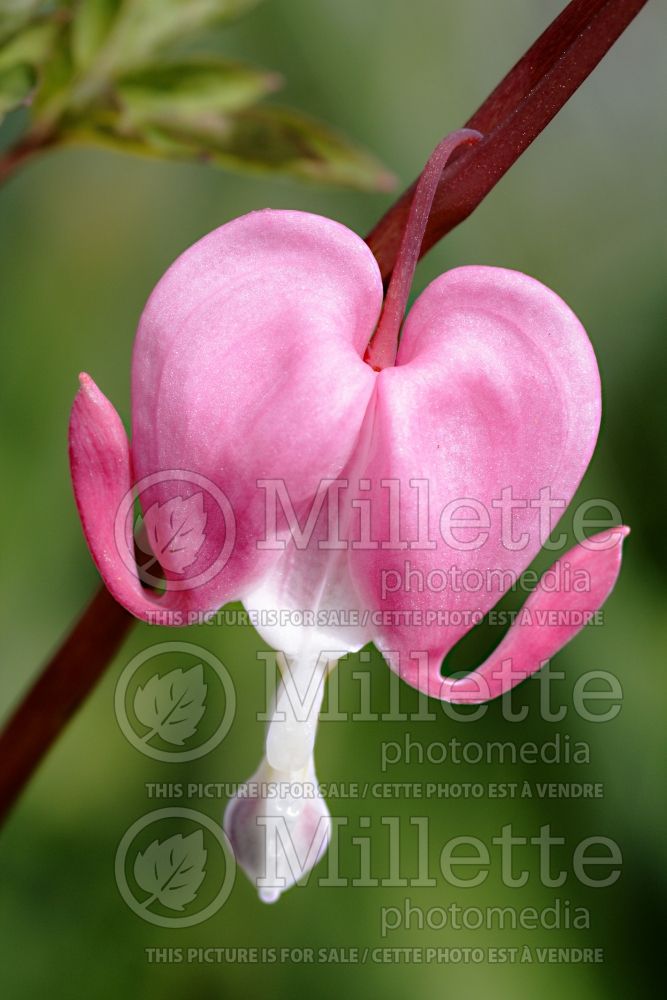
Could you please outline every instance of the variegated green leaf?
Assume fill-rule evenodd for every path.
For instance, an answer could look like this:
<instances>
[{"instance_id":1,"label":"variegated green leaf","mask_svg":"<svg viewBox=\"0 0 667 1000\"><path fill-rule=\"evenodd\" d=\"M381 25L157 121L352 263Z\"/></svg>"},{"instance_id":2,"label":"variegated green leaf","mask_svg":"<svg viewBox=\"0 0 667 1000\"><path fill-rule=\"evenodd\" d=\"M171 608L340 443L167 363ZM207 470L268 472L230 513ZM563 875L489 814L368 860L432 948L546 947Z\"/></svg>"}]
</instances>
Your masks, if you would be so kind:
<instances>
[{"instance_id":1,"label":"variegated green leaf","mask_svg":"<svg viewBox=\"0 0 667 1000\"><path fill-rule=\"evenodd\" d=\"M284 174L309 180L337 184L365 190L390 190L395 180L373 156L322 122L291 109L270 105L250 108L230 116L206 122L199 121L181 122L169 131L170 136L194 144L200 154L226 167Z\"/></svg>"},{"instance_id":2,"label":"variegated green leaf","mask_svg":"<svg viewBox=\"0 0 667 1000\"><path fill-rule=\"evenodd\" d=\"M263 0L124 0L119 10L105 47L105 64L114 76L133 70L151 61L152 57L173 45L190 39L203 29L215 23L237 17L259 4Z\"/></svg>"},{"instance_id":3,"label":"variegated green leaf","mask_svg":"<svg viewBox=\"0 0 667 1000\"><path fill-rule=\"evenodd\" d=\"M129 120L139 123L152 120L189 119L199 116L206 117L213 112L222 113L239 110L252 104L279 85L281 79L276 75L241 64L215 57L194 57L186 61L173 61L155 65L127 76L118 83L116 93Z\"/></svg>"},{"instance_id":4,"label":"variegated green leaf","mask_svg":"<svg viewBox=\"0 0 667 1000\"><path fill-rule=\"evenodd\" d=\"M45 0L44 5L26 0L6 0L23 26L0 50L0 113L29 100L36 133L47 136L50 144L79 141L101 143L117 148L163 158L203 161L238 170L273 173L368 190L386 190L393 186L393 179L373 156L329 127L294 110L255 103L279 85L279 76L215 56L167 54L174 43L189 45L205 27L245 13L263 0ZM59 6L68 10L50 17Z\"/></svg>"},{"instance_id":5,"label":"variegated green leaf","mask_svg":"<svg viewBox=\"0 0 667 1000\"><path fill-rule=\"evenodd\" d=\"M208 162L236 170L280 174L323 183L331 183L363 190L390 190L394 185L394 178L373 156L321 122L290 109L267 105L225 115L215 114L171 117L143 122L140 127L129 118L110 112L70 131L69 141L93 142L152 156Z\"/></svg>"}]
</instances>

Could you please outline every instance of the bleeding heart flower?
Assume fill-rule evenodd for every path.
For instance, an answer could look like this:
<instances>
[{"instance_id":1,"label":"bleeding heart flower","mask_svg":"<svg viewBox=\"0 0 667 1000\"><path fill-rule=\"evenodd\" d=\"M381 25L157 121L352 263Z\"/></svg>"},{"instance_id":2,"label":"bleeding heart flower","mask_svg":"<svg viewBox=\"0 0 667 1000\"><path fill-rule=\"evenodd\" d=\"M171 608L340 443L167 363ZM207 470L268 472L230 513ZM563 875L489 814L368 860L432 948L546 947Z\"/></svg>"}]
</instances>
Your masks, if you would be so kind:
<instances>
[{"instance_id":1,"label":"bleeding heart flower","mask_svg":"<svg viewBox=\"0 0 667 1000\"><path fill-rule=\"evenodd\" d=\"M74 490L88 545L110 592L141 619L185 623L190 612L210 613L239 597L250 611L313 612L311 628L282 622L259 630L283 656L285 670L253 796L238 796L229 805L224 823L238 859L269 901L313 866L329 837L329 811L317 792L312 750L325 676L337 659L373 640L402 678L437 699L474 703L497 697L530 675L567 642L606 599L618 576L625 527L607 531L570 550L552 569L558 579L582 574L586 587L538 585L494 654L467 677L442 677L442 659L479 618L489 611L534 558L583 477L595 446L600 420L600 378L592 348L579 320L553 292L526 275L493 267L467 266L440 275L418 298L398 335L433 193L445 162L460 143L478 141L479 134L462 129L440 144L419 181L385 306L380 271L366 243L343 225L308 213L269 210L252 213L215 230L184 253L159 281L141 317L134 350L132 378L132 449L117 413L88 376L83 374L71 417L70 446ZM129 512L136 482L146 514L144 533L166 577L161 596L143 588L131 552L132 524L118 528L118 510ZM278 782L310 784L314 797L269 796L261 790ZM483 585L444 589L433 581L452 580L455 571ZM287 836L266 837L268 825L283 820ZM231 525L224 504L212 502L217 490L234 513ZM406 571L418 580L407 587Z\"/></svg>"}]
</instances>

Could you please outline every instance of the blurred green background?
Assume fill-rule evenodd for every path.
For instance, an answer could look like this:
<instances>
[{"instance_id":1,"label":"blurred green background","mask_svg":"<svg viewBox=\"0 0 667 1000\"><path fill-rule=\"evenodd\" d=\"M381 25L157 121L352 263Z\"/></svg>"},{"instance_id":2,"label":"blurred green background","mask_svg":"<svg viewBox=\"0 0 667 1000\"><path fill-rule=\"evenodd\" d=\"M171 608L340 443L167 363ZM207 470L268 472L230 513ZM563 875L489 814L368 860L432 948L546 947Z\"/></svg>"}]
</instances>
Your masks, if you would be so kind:
<instances>
[{"instance_id":1,"label":"blurred green background","mask_svg":"<svg viewBox=\"0 0 667 1000\"><path fill-rule=\"evenodd\" d=\"M1 975L4 997L212 998L251 990L259 995L377 996L563 996L581 999L655 995L663 975L660 923L666 879L664 726L667 580L661 504L667 485L664 436L667 314L665 169L667 165L665 8L650 4L563 112L468 221L433 250L418 270L415 292L444 269L466 263L488 263L527 271L558 291L581 317L595 347L603 379L605 412L599 446L579 496L610 498L632 528L620 581L606 607L604 628L588 628L553 663L566 677L553 685L555 701L571 707L559 723L539 719L539 684L524 683L513 702L530 710L524 724L508 723L495 702L478 721L454 721L436 707L436 720L324 724L318 740L317 767L322 782L602 781L604 797L586 800L331 800L332 813L349 816L349 831L342 839L340 869L351 878L359 873L359 816L370 816L375 874L387 875L385 814L402 816L404 871L414 874L415 840L408 817L429 816L433 871L442 845L455 835L476 835L487 843L509 822L517 835L535 836L543 823L568 842L555 856L566 864L576 843L598 833L618 842L624 855L622 878L610 889L587 889L571 877L559 891L540 886L535 853L525 888L505 888L495 867L480 888L457 889L439 879L435 888L296 888L267 908L240 874L227 905L201 926L171 931L143 922L121 900L114 878L114 854L122 836L135 820L159 805L147 797L146 782L240 781L252 773L261 753L264 676L255 656L262 643L248 627L193 628L177 633L138 624L101 684L45 762L12 816L0 840ZM293 207L329 215L364 234L393 197L344 192L74 148L34 161L0 192L0 304L5 349L2 369L4 648L0 703L6 714L98 584L71 497L66 451L67 420L79 370L89 371L128 421L130 353L137 317L156 280L182 250L213 227L256 207ZM411 181L440 137L463 122L563 5L561 0L318 0L270 0L218 38L219 51L278 70L288 78L284 99L337 125L375 152L404 184ZM121 669L138 650L175 637L203 645L227 664L238 688L236 723L218 750L185 765L152 762L128 744L115 719L112 694ZM320 946L517 946L602 946L602 964L433 964L363 965L149 963L146 948ZM404 927L381 937L381 906L403 906L406 895L421 907L548 906L555 895L591 910L591 930L477 931ZM460 765L405 762L381 774L382 741L416 742L553 740L555 733L590 744L590 765ZM623 684L622 711L605 725L585 722L571 708L575 680L593 668L613 672ZM369 664L343 663L339 684L342 710L358 711L358 686L351 669L371 671L375 710L387 709L389 673L376 655ZM486 627L467 637L452 666L471 666L496 643L499 631ZM174 801L220 818L224 801ZM405 687L400 703L407 714L417 709L417 695Z\"/></svg>"}]
</instances>

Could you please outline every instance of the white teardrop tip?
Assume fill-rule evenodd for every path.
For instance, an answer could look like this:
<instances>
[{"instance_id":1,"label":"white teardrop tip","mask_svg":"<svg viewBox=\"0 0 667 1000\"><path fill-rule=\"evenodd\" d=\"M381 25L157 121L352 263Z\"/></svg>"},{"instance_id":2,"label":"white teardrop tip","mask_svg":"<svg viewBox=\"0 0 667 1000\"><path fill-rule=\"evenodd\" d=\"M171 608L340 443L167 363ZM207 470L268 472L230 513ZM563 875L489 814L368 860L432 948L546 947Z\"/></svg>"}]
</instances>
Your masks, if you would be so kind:
<instances>
[{"instance_id":1,"label":"white teardrop tip","mask_svg":"<svg viewBox=\"0 0 667 1000\"><path fill-rule=\"evenodd\" d=\"M261 901L267 904L275 903L279 898L281 894L281 890L273 887L261 888L258 890L258 894Z\"/></svg>"}]
</instances>

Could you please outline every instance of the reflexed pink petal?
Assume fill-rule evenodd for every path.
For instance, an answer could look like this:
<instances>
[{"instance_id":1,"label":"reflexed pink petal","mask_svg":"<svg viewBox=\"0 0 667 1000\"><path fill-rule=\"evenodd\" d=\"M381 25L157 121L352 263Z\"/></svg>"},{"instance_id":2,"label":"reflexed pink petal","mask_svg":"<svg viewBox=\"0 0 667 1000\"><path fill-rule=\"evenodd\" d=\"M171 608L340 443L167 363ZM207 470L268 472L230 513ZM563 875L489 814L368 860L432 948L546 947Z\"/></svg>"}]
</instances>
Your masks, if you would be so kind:
<instances>
[{"instance_id":1,"label":"reflexed pink petal","mask_svg":"<svg viewBox=\"0 0 667 1000\"><path fill-rule=\"evenodd\" d=\"M73 405L70 421L69 436L70 465L75 497L85 536L93 558L106 585L113 597L138 617L145 617L161 606L141 585L137 575L124 562L119 551L114 532L116 513L124 497L131 488L131 467L128 440L122 423L115 409L88 375L80 376L81 386Z\"/></svg>"},{"instance_id":2,"label":"reflexed pink petal","mask_svg":"<svg viewBox=\"0 0 667 1000\"><path fill-rule=\"evenodd\" d=\"M582 629L602 606L613 588L620 572L623 540L630 531L627 527L621 526L601 533L572 548L541 579L496 650L479 668L462 678L442 678L440 657L415 654L416 650L404 650L398 663L394 662L404 680L433 696L449 702L477 704L502 695L536 671ZM570 580L567 586L558 588L545 582L548 575L557 580ZM587 589L583 590L570 586L574 579L585 582ZM559 565L567 565L567 573L558 574Z\"/></svg>"},{"instance_id":3,"label":"reflexed pink petal","mask_svg":"<svg viewBox=\"0 0 667 1000\"><path fill-rule=\"evenodd\" d=\"M157 614L176 612L165 624L184 625L188 623L185 616L193 611L207 614L216 610L222 601L235 597L234 586L239 583L222 572L212 576L197 587L172 590L158 596L141 586L133 554L131 499L132 493L131 458L126 433L117 412L90 377L84 374L71 412L69 438L70 464L75 497L87 542L96 564L110 593L134 615L155 623ZM127 518L117 516L122 509L127 509ZM177 484L183 493L184 483Z\"/></svg>"},{"instance_id":4,"label":"reflexed pink petal","mask_svg":"<svg viewBox=\"0 0 667 1000\"><path fill-rule=\"evenodd\" d=\"M446 273L434 281L417 300L407 319L395 367L385 369L378 375L372 440L366 474L372 485L373 536L385 545L351 552L351 573L363 597L371 606L389 612L407 612L404 622L380 627L378 639L383 648L425 650L438 662L471 625L414 625L411 614L439 610L486 613L507 589L501 574L520 575L541 547L538 507L528 506L545 488L560 505L555 520L571 498L589 462L597 437L600 415L599 377L593 350L583 328L570 309L550 290L524 274L490 267L465 267ZM429 589L429 573L443 571L449 580L452 572L496 570L498 575L480 588ZM430 494L427 538L432 548L419 544L417 490L409 487L416 480L426 480ZM393 548L388 493L381 480L400 480L399 535L405 546ZM527 506L514 512L511 538L503 538L501 509L497 504L506 488ZM454 527L446 545L439 518L444 508L461 518L478 517L483 528ZM383 573L393 572L405 582L407 561L414 572L410 589L403 584L393 594L382 594Z\"/></svg>"}]
</instances>

